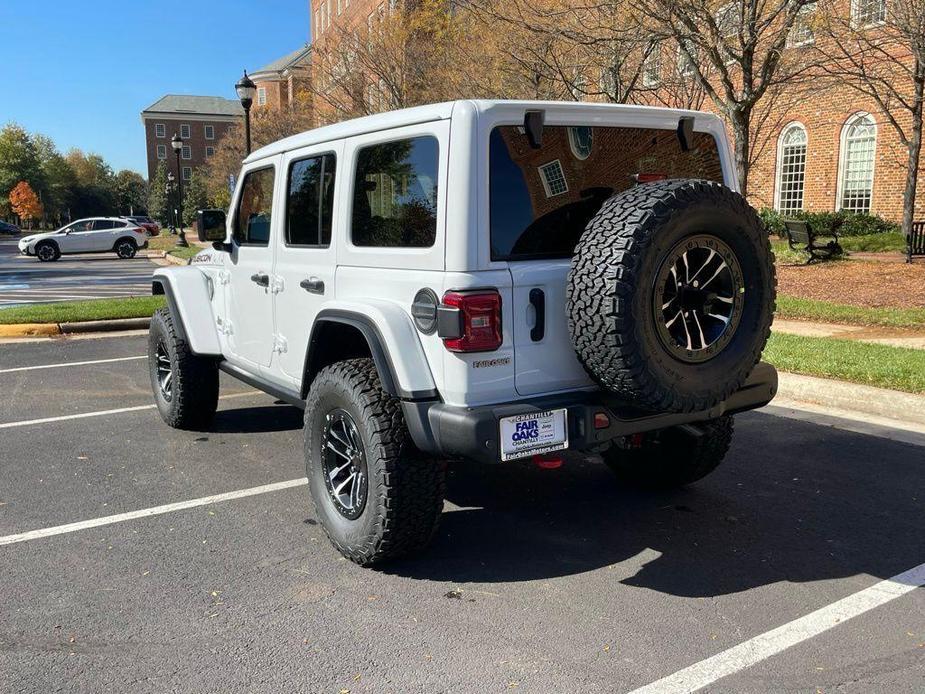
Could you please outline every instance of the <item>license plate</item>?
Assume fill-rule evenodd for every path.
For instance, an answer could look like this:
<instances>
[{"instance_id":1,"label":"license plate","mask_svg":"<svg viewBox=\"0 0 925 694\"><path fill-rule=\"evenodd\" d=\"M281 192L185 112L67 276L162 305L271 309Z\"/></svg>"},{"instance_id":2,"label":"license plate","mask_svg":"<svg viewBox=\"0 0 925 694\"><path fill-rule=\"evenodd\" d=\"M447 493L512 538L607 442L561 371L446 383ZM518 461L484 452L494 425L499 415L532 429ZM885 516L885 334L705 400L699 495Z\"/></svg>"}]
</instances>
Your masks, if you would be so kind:
<instances>
[{"instance_id":1,"label":"license plate","mask_svg":"<svg viewBox=\"0 0 925 694\"><path fill-rule=\"evenodd\" d=\"M540 454L568 448L567 410L563 408L549 411L519 415L500 419L501 459L506 461L531 455Z\"/></svg>"}]
</instances>

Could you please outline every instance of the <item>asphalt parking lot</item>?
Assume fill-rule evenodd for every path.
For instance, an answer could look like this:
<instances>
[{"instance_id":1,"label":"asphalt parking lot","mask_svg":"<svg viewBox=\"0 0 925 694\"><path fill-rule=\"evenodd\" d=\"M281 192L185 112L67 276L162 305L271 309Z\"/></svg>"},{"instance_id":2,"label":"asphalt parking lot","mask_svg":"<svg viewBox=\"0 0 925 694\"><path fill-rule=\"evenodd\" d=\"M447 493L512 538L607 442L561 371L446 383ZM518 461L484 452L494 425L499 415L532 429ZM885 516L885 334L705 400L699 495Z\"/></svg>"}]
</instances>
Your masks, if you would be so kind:
<instances>
[{"instance_id":1,"label":"asphalt parking lot","mask_svg":"<svg viewBox=\"0 0 925 694\"><path fill-rule=\"evenodd\" d=\"M453 464L441 531L428 554L372 571L351 565L332 550L316 522L303 477L300 412L233 381L223 381L220 409L211 432L178 432L165 427L151 405L143 335L0 345L0 691L267 692L629 692L656 682L647 691L683 691L699 685L712 692L914 692L925 687L925 590L917 587L925 557L925 447L756 412L737 417L737 437L728 460L713 476L684 491L656 494L618 488L603 467L589 460L574 460L554 471L519 463L487 468Z\"/></svg>"},{"instance_id":2,"label":"asphalt parking lot","mask_svg":"<svg viewBox=\"0 0 925 694\"><path fill-rule=\"evenodd\" d=\"M34 258L20 255L18 251L18 237L0 237L0 308L22 304L129 296L149 295L151 290L150 280L156 266L145 257L139 256L130 260L120 260L114 253L64 255L57 262L43 263Z\"/></svg>"}]
</instances>

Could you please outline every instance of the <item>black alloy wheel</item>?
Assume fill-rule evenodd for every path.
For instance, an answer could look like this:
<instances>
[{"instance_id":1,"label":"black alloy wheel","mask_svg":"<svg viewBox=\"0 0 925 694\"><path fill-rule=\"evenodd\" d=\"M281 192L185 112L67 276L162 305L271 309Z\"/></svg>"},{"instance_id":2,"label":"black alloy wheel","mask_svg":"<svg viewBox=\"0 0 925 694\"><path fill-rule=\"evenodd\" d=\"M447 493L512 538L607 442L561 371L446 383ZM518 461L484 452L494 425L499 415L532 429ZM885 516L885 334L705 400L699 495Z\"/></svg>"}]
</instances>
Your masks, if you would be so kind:
<instances>
[{"instance_id":1,"label":"black alloy wheel","mask_svg":"<svg viewBox=\"0 0 925 694\"><path fill-rule=\"evenodd\" d=\"M354 520L361 515L366 504L368 489L368 469L365 451L360 433L353 419L345 410L338 408L327 414L322 437L323 474L326 488L332 502L340 514L349 520Z\"/></svg>"},{"instance_id":2,"label":"black alloy wheel","mask_svg":"<svg viewBox=\"0 0 925 694\"><path fill-rule=\"evenodd\" d=\"M681 241L667 255L655 279L653 308L660 338L665 347L679 360L694 363L705 361L723 349L733 337L742 314L744 286L741 267L731 248L721 240L709 234L700 234Z\"/></svg>"}]
</instances>

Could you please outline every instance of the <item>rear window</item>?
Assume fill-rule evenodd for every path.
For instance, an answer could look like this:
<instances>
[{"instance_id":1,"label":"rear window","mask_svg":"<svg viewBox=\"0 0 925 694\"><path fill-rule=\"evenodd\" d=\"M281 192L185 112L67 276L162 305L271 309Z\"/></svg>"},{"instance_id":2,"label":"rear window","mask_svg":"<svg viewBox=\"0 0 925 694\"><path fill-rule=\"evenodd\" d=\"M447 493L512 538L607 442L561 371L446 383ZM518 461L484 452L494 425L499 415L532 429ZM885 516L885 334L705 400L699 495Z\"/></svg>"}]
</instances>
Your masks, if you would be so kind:
<instances>
[{"instance_id":1,"label":"rear window","mask_svg":"<svg viewBox=\"0 0 925 694\"><path fill-rule=\"evenodd\" d=\"M723 181L717 143L711 134L695 132L690 151L681 151L675 130L635 128L545 126L540 149L532 149L521 126L500 126L493 129L490 138L490 173L489 190L491 253L493 260L517 260L571 257L581 233L606 199L633 186L668 178L694 178Z\"/></svg>"}]
</instances>

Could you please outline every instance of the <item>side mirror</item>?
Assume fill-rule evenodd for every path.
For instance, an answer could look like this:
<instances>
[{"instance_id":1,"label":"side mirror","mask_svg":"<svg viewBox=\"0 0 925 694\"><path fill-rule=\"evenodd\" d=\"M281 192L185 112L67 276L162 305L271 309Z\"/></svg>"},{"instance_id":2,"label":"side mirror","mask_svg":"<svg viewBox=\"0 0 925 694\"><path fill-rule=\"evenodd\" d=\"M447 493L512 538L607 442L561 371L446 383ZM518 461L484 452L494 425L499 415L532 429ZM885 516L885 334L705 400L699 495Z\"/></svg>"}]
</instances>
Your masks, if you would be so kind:
<instances>
[{"instance_id":1,"label":"side mirror","mask_svg":"<svg viewBox=\"0 0 925 694\"><path fill-rule=\"evenodd\" d=\"M207 209L205 210L199 210L197 216L197 229L198 237L201 242L223 242L226 236L226 214L224 210L218 209Z\"/></svg>"}]
</instances>

